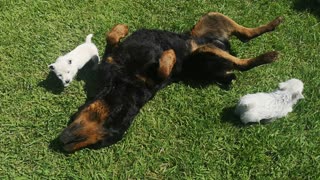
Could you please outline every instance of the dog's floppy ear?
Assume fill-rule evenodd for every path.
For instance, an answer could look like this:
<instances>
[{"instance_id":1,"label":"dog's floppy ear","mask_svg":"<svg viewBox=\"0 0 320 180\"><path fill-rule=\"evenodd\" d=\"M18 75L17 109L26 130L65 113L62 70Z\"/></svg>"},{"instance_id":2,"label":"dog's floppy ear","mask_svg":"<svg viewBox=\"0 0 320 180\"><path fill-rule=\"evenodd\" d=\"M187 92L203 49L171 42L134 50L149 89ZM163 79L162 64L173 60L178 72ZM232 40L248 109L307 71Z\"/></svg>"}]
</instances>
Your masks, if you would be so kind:
<instances>
[{"instance_id":1,"label":"dog's floppy ear","mask_svg":"<svg viewBox=\"0 0 320 180\"><path fill-rule=\"evenodd\" d=\"M68 60L68 64L72 64L72 60Z\"/></svg>"},{"instance_id":2,"label":"dog's floppy ear","mask_svg":"<svg viewBox=\"0 0 320 180\"><path fill-rule=\"evenodd\" d=\"M48 66L50 70L54 70L55 68L54 69L54 64L51 64Z\"/></svg>"}]
</instances>

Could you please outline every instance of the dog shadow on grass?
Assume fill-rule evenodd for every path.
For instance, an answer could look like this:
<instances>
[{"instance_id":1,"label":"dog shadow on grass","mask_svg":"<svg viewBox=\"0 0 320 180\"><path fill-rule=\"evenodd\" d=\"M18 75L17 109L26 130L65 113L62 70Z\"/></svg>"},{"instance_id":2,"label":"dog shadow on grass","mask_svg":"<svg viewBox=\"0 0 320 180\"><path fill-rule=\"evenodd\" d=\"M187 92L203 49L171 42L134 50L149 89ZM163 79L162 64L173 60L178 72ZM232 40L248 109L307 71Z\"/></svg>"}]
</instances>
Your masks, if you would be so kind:
<instances>
[{"instance_id":1,"label":"dog shadow on grass","mask_svg":"<svg viewBox=\"0 0 320 180\"><path fill-rule=\"evenodd\" d=\"M87 63L78 73L75 78L74 81L84 81L84 89L86 93L87 101L93 98L97 92L98 90L97 85L98 87L97 80L97 71L93 63ZM38 83L38 86L45 88L48 91L54 94L61 94L65 89L59 78L58 79L54 73L55 72L50 71L46 79ZM72 85L72 81L70 85L71 87Z\"/></svg>"},{"instance_id":2,"label":"dog shadow on grass","mask_svg":"<svg viewBox=\"0 0 320 180\"><path fill-rule=\"evenodd\" d=\"M58 79L54 73L55 72L50 71L46 79L38 83L38 86L45 88L46 90L54 94L60 94L64 89L63 85L62 84L59 79Z\"/></svg>"},{"instance_id":3,"label":"dog shadow on grass","mask_svg":"<svg viewBox=\"0 0 320 180\"><path fill-rule=\"evenodd\" d=\"M71 153L66 153L68 152L64 151L62 147L63 147L63 144L60 142L59 137L59 136L57 137L51 141L49 145L49 149L50 149L55 152L61 153L67 155Z\"/></svg>"},{"instance_id":4,"label":"dog shadow on grass","mask_svg":"<svg viewBox=\"0 0 320 180\"><path fill-rule=\"evenodd\" d=\"M320 17L320 0L295 0L294 3L294 4L293 8L298 11L307 11L311 13L316 16L317 16L318 20Z\"/></svg>"},{"instance_id":5,"label":"dog shadow on grass","mask_svg":"<svg viewBox=\"0 0 320 180\"><path fill-rule=\"evenodd\" d=\"M220 115L220 117L221 121L225 123L229 123L237 127L244 127L243 123L241 122L239 117L236 116L234 112L235 110L235 106L231 106L233 107L227 107L223 109Z\"/></svg>"},{"instance_id":6,"label":"dog shadow on grass","mask_svg":"<svg viewBox=\"0 0 320 180\"><path fill-rule=\"evenodd\" d=\"M267 125L271 123L273 121L269 119L264 119L259 122L250 122L246 124L243 124L238 116L234 113L236 106L231 106L233 107L227 107L223 109L221 114L220 115L221 121L225 123L229 123L235 126L240 128L241 127L246 127L258 125Z\"/></svg>"},{"instance_id":7,"label":"dog shadow on grass","mask_svg":"<svg viewBox=\"0 0 320 180\"><path fill-rule=\"evenodd\" d=\"M204 89L210 86L215 85L222 89L227 91L231 89L232 87L232 82L226 84L222 84L217 82L213 80L212 81L206 80L192 80L184 79L180 81L182 82L182 83L196 89Z\"/></svg>"},{"instance_id":8,"label":"dog shadow on grass","mask_svg":"<svg viewBox=\"0 0 320 180\"><path fill-rule=\"evenodd\" d=\"M90 62L85 65L78 73L76 77L76 80L79 81L84 81L84 90L86 93L86 102L87 102L95 97L99 90L97 67L95 64L90 61Z\"/></svg>"}]
</instances>

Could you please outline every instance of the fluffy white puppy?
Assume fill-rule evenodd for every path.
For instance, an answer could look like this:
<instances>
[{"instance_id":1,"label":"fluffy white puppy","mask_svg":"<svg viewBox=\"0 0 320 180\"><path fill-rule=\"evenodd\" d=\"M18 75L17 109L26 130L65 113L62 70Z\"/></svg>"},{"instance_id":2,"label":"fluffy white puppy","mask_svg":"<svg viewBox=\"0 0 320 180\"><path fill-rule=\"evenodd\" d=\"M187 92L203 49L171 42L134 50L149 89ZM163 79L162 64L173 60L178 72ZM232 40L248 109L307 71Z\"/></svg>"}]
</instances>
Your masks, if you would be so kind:
<instances>
[{"instance_id":1,"label":"fluffy white puppy","mask_svg":"<svg viewBox=\"0 0 320 180\"><path fill-rule=\"evenodd\" d=\"M270 121L286 116L290 112L292 112L292 107L297 103L299 99L303 99L304 98L302 94L303 88L303 82L297 79L291 79L285 82L279 83L279 88L273 92L269 93L263 93L249 94L241 97L239 102L236 107L235 112L240 118L243 123L246 124L250 122L260 122L260 120L270 120Z\"/></svg>"},{"instance_id":2,"label":"fluffy white puppy","mask_svg":"<svg viewBox=\"0 0 320 180\"><path fill-rule=\"evenodd\" d=\"M78 70L82 68L89 60L93 60L97 65L99 61L99 57L98 50L95 44L91 42L91 38L93 37L93 34L89 34L86 38L86 42L78 46L70 52L66 54L63 56L58 57L55 63L49 65L50 70L54 72L56 75L62 82L65 87L69 85L72 81L75 75L77 74Z\"/></svg>"}]
</instances>

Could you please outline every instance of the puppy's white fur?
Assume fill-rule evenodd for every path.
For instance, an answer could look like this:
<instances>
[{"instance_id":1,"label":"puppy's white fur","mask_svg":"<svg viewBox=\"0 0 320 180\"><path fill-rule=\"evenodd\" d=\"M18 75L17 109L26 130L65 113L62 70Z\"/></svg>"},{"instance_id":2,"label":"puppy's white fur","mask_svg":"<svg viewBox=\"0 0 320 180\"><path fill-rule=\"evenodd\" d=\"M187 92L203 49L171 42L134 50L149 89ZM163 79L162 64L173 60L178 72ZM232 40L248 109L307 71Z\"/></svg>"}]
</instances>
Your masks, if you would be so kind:
<instances>
[{"instance_id":1,"label":"puppy's white fur","mask_svg":"<svg viewBox=\"0 0 320 180\"><path fill-rule=\"evenodd\" d=\"M49 65L50 70L53 71L62 82L65 87L69 85L72 81L74 77L77 73L79 69L80 69L90 60L96 60L96 63L100 62L99 61L99 57L98 50L95 44L91 42L91 38L93 37L93 34L89 34L86 38L86 42L78 46L70 52L66 54L63 56L58 57L55 63Z\"/></svg>"},{"instance_id":2,"label":"puppy's white fur","mask_svg":"<svg viewBox=\"0 0 320 180\"><path fill-rule=\"evenodd\" d=\"M291 79L285 82L279 83L279 88L273 92L269 93L263 93L249 94L242 97L236 107L235 112L240 117L241 121L245 124L251 122L260 122L260 120L275 120L276 118L280 118L286 116L290 112L292 112L292 107L297 103L299 99L303 99L304 98L302 94L303 88L303 82L297 79Z\"/></svg>"}]
</instances>

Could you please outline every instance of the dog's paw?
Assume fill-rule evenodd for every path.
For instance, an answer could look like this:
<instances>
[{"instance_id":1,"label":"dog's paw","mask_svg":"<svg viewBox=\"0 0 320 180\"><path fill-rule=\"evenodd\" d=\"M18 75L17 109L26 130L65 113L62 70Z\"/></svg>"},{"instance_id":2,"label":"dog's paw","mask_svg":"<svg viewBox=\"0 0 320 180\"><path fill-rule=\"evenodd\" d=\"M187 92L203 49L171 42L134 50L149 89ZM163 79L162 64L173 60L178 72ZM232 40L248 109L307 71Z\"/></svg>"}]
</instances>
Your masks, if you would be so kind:
<instances>
[{"instance_id":1,"label":"dog's paw","mask_svg":"<svg viewBox=\"0 0 320 180\"><path fill-rule=\"evenodd\" d=\"M106 37L107 43L113 46L114 46L119 43L119 42L122 38L126 37L129 31L129 29L127 25L123 24L119 24L115 26L114 26L111 31L106 33Z\"/></svg>"},{"instance_id":2,"label":"dog's paw","mask_svg":"<svg viewBox=\"0 0 320 180\"><path fill-rule=\"evenodd\" d=\"M270 51L272 52L268 52L260 56L259 57L260 60L265 63L269 63L273 62L277 60L279 56L279 52L275 51Z\"/></svg>"},{"instance_id":3,"label":"dog's paw","mask_svg":"<svg viewBox=\"0 0 320 180\"><path fill-rule=\"evenodd\" d=\"M285 19L281 16L278 17L268 24L269 28L270 26L270 31L276 30L275 29L276 27L281 24L284 20Z\"/></svg>"}]
</instances>

